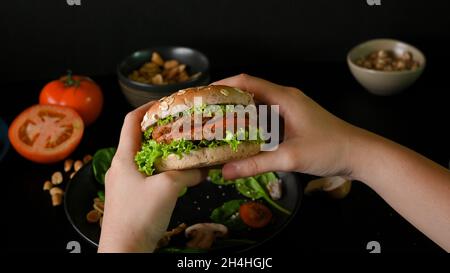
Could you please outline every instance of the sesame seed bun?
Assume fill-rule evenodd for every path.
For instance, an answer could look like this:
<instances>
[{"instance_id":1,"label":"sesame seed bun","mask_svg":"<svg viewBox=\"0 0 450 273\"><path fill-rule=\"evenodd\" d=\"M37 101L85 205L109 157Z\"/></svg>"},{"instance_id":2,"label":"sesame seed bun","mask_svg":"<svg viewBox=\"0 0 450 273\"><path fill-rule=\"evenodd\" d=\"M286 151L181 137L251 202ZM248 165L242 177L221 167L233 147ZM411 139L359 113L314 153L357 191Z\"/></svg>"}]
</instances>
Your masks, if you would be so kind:
<instances>
[{"instance_id":1,"label":"sesame seed bun","mask_svg":"<svg viewBox=\"0 0 450 273\"><path fill-rule=\"evenodd\" d=\"M141 123L141 130L144 131L149 127L155 124L160 119L162 119L170 115L174 115L190 109L194 106L194 98L201 98L201 103L208 105L222 104L239 105L247 105L254 104L253 97L250 93L240 90L240 89L227 86L217 85L211 85L209 86L197 87L180 90L172 95L162 98L151 106L146 113Z\"/></svg>"}]
</instances>

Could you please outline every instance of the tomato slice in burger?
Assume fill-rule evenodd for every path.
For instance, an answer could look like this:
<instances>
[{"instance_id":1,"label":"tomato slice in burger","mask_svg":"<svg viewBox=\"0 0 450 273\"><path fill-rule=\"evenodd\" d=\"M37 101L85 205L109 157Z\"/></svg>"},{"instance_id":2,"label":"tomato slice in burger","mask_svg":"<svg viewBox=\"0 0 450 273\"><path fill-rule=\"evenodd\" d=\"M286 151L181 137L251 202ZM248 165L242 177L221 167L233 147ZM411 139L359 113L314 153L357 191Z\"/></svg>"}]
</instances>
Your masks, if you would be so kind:
<instances>
[{"instance_id":1,"label":"tomato slice in burger","mask_svg":"<svg viewBox=\"0 0 450 273\"><path fill-rule=\"evenodd\" d=\"M260 228L264 227L269 224L272 218L272 214L269 208L262 204L258 202L248 202L241 205L239 211L240 216L243 222L248 226L254 228Z\"/></svg>"},{"instance_id":2,"label":"tomato slice in burger","mask_svg":"<svg viewBox=\"0 0 450 273\"><path fill-rule=\"evenodd\" d=\"M40 163L52 163L62 160L72 153L78 145L82 137L84 129L84 125L82 119L75 111L70 108L56 105L35 105L25 110L17 116L10 126L8 134L11 143L18 153L29 160Z\"/></svg>"}]
</instances>

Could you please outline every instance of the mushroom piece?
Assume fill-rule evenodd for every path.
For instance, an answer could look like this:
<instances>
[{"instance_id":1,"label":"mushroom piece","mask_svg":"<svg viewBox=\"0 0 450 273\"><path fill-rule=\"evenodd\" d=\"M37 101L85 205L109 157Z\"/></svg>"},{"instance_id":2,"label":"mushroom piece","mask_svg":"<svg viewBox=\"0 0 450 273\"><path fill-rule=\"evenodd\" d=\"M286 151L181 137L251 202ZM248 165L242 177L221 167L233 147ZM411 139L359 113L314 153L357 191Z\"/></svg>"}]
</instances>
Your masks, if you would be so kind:
<instances>
[{"instance_id":1,"label":"mushroom piece","mask_svg":"<svg viewBox=\"0 0 450 273\"><path fill-rule=\"evenodd\" d=\"M181 224L169 231L166 231L163 237L158 241L156 249L164 247L168 245L172 237L177 235L181 233L186 230L187 225L184 223Z\"/></svg>"},{"instance_id":2,"label":"mushroom piece","mask_svg":"<svg viewBox=\"0 0 450 273\"><path fill-rule=\"evenodd\" d=\"M187 242L187 247L191 248L206 249L210 249L212 245L217 237L224 237L228 232L228 228L222 224L212 223L201 223L190 226L185 231L185 236L192 239Z\"/></svg>"},{"instance_id":3,"label":"mushroom piece","mask_svg":"<svg viewBox=\"0 0 450 273\"><path fill-rule=\"evenodd\" d=\"M341 199L347 196L351 189L351 181L343 177L337 176L332 177L328 177L317 179L310 181L304 190L305 194L310 194L317 191L323 191L327 193L331 197L337 199Z\"/></svg>"},{"instance_id":4,"label":"mushroom piece","mask_svg":"<svg viewBox=\"0 0 450 273\"><path fill-rule=\"evenodd\" d=\"M278 180L273 180L267 183L266 187L270 196L273 200L277 200L281 199L282 195L282 180L280 179L276 179Z\"/></svg>"}]
</instances>

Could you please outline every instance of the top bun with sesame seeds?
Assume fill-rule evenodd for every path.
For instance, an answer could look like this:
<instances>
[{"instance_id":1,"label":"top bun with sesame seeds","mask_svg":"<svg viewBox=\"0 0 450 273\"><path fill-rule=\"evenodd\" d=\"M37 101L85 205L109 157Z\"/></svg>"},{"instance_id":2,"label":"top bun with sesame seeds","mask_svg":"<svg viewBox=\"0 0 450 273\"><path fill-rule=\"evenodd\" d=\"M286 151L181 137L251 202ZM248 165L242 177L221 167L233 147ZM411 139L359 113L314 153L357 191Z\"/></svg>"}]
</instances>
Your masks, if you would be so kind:
<instances>
[{"instance_id":1,"label":"top bun with sesame seeds","mask_svg":"<svg viewBox=\"0 0 450 273\"><path fill-rule=\"evenodd\" d=\"M194 105L194 99L197 98L197 100L201 99L201 103L205 105L217 105L221 104L230 105L245 105L243 106L254 104L253 96L249 93L236 88L220 85L208 85L210 86L195 87L181 90L169 96L161 98L159 101L151 105L147 111L141 123L141 129L143 132L158 122L159 119L163 119L169 116L174 116L186 110L191 109Z\"/></svg>"}]
</instances>

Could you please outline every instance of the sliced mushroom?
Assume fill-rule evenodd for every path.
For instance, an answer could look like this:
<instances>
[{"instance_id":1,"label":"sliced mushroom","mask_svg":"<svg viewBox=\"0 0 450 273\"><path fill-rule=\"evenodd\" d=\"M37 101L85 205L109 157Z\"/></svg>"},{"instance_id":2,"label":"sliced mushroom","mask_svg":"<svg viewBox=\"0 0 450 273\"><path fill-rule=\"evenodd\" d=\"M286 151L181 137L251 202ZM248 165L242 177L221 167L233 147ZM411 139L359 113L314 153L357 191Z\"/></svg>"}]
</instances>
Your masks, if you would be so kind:
<instances>
[{"instance_id":1,"label":"sliced mushroom","mask_svg":"<svg viewBox=\"0 0 450 273\"><path fill-rule=\"evenodd\" d=\"M266 186L267 189L271 198L274 200L279 200L282 196L282 180L280 179L276 179L278 180L273 180L269 182Z\"/></svg>"},{"instance_id":2,"label":"sliced mushroom","mask_svg":"<svg viewBox=\"0 0 450 273\"><path fill-rule=\"evenodd\" d=\"M184 222L173 229L169 231L165 232L164 236L158 241L157 248L159 248L164 247L168 245L172 237L177 235L181 233L186 229L187 226Z\"/></svg>"},{"instance_id":3,"label":"sliced mushroom","mask_svg":"<svg viewBox=\"0 0 450 273\"><path fill-rule=\"evenodd\" d=\"M191 248L206 249L210 249L216 238L220 237L224 237L228 232L227 227L221 224L211 223L201 223L190 226L185 231L185 236L192 239L187 242L187 247Z\"/></svg>"},{"instance_id":4,"label":"sliced mushroom","mask_svg":"<svg viewBox=\"0 0 450 273\"><path fill-rule=\"evenodd\" d=\"M305 189L305 194L310 194L317 191L323 191L327 193L331 198L341 199L347 196L350 191L351 187L351 180L347 180L346 178L339 176L333 177L327 177L313 180L309 182Z\"/></svg>"}]
</instances>

